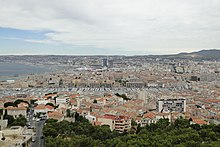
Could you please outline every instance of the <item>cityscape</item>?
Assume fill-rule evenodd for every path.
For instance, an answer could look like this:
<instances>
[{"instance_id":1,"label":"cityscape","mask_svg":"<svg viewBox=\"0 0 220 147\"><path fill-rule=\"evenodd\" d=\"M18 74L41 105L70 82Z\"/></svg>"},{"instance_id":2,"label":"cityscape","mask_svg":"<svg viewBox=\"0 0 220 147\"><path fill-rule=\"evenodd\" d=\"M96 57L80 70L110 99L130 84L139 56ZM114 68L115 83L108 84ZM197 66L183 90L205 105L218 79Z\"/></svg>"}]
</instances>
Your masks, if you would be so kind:
<instances>
[{"instance_id":1,"label":"cityscape","mask_svg":"<svg viewBox=\"0 0 220 147\"><path fill-rule=\"evenodd\" d=\"M0 0L0 134L0 147L220 147L220 0L187 0L183 1L177 0L92 0Z\"/></svg>"},{"instance_id":2,"label":"cityscape","mask_svg":"<svg viewBox=\"0 0 220 147\"><path fill-rule=\"evenodd\" d=\"M161 119L167 119L171 124L180 118L190 120L190 124L205 125L216 124L220 124L220 84L220 62L219 58L204 59L185 56L180 57L174 55L170 56L78 56L0 56L1 63L22 64L35 67L49 68L41 73L34 74L30 71L24 75L1 76L6 80L1 80L0 84L1 102L0 106L2 115L1 120L1 134L7 139L1 142L7 145L11 144L15 145L24 144L34 146L45 146L45 138L43 128L48 120L53 119L59 122L67 121L75 123L76 115L81 116L89 121L93 126L109 126L110 131L116 131L119 133L131 132L137 131L137 126L144 127L151 124L155 124ZM21 116L26 120L22 127L14 126ZM192 54L195 55L204 52L210 52L204 57L211 56L211 52L219 53L220 51L216 50L211 50L207 51L202 51ZM12 116L13 120L7 119L6 114L6 110L8 116ZM13 138L9 135L14 133L17 135Z\"/></svg>"}]
</instances>

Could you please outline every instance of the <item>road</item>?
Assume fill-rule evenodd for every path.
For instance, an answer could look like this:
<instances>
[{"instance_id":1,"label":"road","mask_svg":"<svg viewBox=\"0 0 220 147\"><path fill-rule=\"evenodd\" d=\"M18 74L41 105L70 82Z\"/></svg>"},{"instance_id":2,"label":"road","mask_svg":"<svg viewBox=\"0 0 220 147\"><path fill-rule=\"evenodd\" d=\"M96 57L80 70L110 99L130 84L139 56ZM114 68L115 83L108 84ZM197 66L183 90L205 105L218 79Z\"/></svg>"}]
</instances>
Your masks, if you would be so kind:
<instances>
[{"instance_id":1,"label":"road","mask_svg":"<svg viewBox=\"0 0 220 147\"><path fill-rule=\"evenodd\" d=\"M42 138L43 134L43 129L45 122L45 120L41 120L39 121L33 120L34 116L34 114L33 105L30 109L29 113L29 117L28 122L30 124L31 128L34 127L36 131L36 135L33 136L33 137L35 141L33 143L32 141L31 147L44 147L45 145L45 140L46 139Z\"/></svg>"},{"instance_id":2,"label":"road","mask_svg":"<svg viewBox=\"0 0 220 147\"><path fill-rule=\"evenodd\" d=\"M36 128L36 136L35 141L32 145L32 147L44 147L45 145L45 140L46 139L42 138L43 134L43 129L45 121L43 120L39 120L41 121L38 121L35 123L36 125L35 124Z\"/></svg>"},{"instance_id":3,"label":"road","mask_svg":"<svg viewBox=\"0 0 220 147\"><path fill-rule=\"evenodd\" d=\"M34 115L34 111L33 107L31 107L29 113L29 118L30 126L35 126L35 124L33 123L35 123L33 119Z\"/></svg>"}]
</instances>

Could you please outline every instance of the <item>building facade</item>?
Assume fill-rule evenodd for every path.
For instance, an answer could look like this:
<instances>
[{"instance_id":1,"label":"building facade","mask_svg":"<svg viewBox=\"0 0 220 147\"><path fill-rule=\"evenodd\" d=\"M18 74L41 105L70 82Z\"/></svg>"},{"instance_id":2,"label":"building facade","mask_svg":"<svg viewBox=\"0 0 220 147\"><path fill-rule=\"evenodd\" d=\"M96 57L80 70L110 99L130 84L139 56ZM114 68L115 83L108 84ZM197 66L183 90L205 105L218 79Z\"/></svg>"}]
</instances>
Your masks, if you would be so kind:
<instances>
[{"instance_id":1,"label":"building facade","mask_svg":"<svg viewBox=\"0 0 220 147\"><path fill-rule=\"evenodd\" d=\"M172 99L161 99L157 101L156 105L157 111L162 113L163 112L179 112L181 113L186 112L186 99L184 98L176 98Z\"/></svg>"},{"instance_id":2,"label":"building facade","mask_svg":"<svg viewBox=\"0 0 220 147\"><path fill-rule=\"evenodd\" d=\"M119 133L128 132L131 128L131 119L125 116L120 116L105 114L104 116L97 118L97 121L100 122L101 125L107 125L109 126L111 130L115 130L119 132Z\"/></svg>"},{"instance_id":3,"label":"building facade","mask_svg":"<svg viewBox=\"0 0 220 147\"><path fill-rule=\"evenodd\" d=\"M70 98L65 96L60 96L62 97L57 97L56 100L56 105L63 104L69 104L70 102Z\"/></svg>"},{"instance_id":4,"label":"building facade","mask_svg":"<svg viewBox=\"0 0 220 147\"><path fill-rule=\"evenodd\" d=\"M19 117L21 115L25 117L26 119L27 115L27 108L23 107L17 107L9 106L5 109L7 110L7 115L11 115L15 118Z\"/></svg>"}]
</instances>

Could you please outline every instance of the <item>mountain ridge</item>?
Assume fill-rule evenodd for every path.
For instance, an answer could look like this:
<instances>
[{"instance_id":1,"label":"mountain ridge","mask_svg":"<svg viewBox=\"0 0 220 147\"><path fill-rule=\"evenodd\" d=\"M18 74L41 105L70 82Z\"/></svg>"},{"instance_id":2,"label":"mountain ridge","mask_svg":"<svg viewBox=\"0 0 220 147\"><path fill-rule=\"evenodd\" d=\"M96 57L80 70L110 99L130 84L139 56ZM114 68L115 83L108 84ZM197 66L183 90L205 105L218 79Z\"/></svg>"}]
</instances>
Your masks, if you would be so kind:
<instances>
[{"instance_id":1,"label":"mountain ridge","mask_svg":"<svg viewBox=\"0 0 220 147\"><path fill-rule=\"evenodd\" d=\"M188 59L209 60L220 60L220 49L203 49L205 50L201 50L192 52L187 53L189 52L182 52L177 54L163 55L152 55L152 57L156 57L169 58L173 58Z\"/></svg>"}]
</instances>

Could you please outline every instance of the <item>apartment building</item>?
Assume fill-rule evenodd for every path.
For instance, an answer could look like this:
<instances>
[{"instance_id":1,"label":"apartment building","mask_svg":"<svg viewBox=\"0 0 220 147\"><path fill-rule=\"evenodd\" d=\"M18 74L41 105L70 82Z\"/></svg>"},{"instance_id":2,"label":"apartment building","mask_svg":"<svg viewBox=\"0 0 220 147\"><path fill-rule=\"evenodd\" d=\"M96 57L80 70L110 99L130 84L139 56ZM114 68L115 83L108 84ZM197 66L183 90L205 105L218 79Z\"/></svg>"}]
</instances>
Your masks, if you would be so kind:
<instances>
[{"instance_id":1,"label":"apartment building","mask_svg":"<svg viewBox=\"0 0 220 147\"><path fill-rule=\"evenodd\" d=\"M101 125L107 125L109 126L111 130L115 130L121 133L126 132L128 132L131 128L131 119L125 116L119 116L115 115L105 114L105 115L98 118L97 119L98 123L99 121Z\"/></svg>"},{"instance_id":2,"label":"apartment building","mask_svg":"<svg viewBox=\"0 0 220 147\"><path fill-rule=\"evenodd\" d=\"M152 112L150 112L145 114L144 114L140 122L141 127L143 127L147 125L150 125L152 123L156 123L156 114Z\"/></svg>"},{"instance_id":3,"label":"apartment building","mask_svg":"<svg viewBox=\"0 0 220 147\"><path fill-rule=\"evenodd\" d=\"M69 104L70 102L70 98L66 96L60 96L56 98L56 105L63 104Z\"/></svg>"},{"instance_id":4,"label":"apartment building","mask_svg":"<svg viewBox=\"0 0 220 147\"><path fill-rule=\"evenodd\" d=\"M178 112L183 113L181 112L186 112L186 99L184 98L169 98L167 99L161 99L157 101L156 106L158 112Z\"/></svg>"},{"instance_id":5,"label":"apartment building","mask_svg":"<svg viewBox=\"0 0 220 147\"><path fill-rule=\"evenodd\" d=\"M19 115L21 115L25 117L26 119L27 115L27 108L25 107L17 107L9 106L5 109L7 110L7 114L10 115L11 115L15 118L19 117Z\"/></svg>"},{"instance_id":6,"label":"apartment building","mask_svg":"<svg viewBox=\"0 0 220 147\"><path fill-rule=\"evenodd\" d=\"M116 117L116 119L114 121L115 126L115 130L122 133L123 132L128 132L131 128L131 119L127 118L129 117L122 116L118 116L120 117Z\"/></svg>"}]
</instances>

